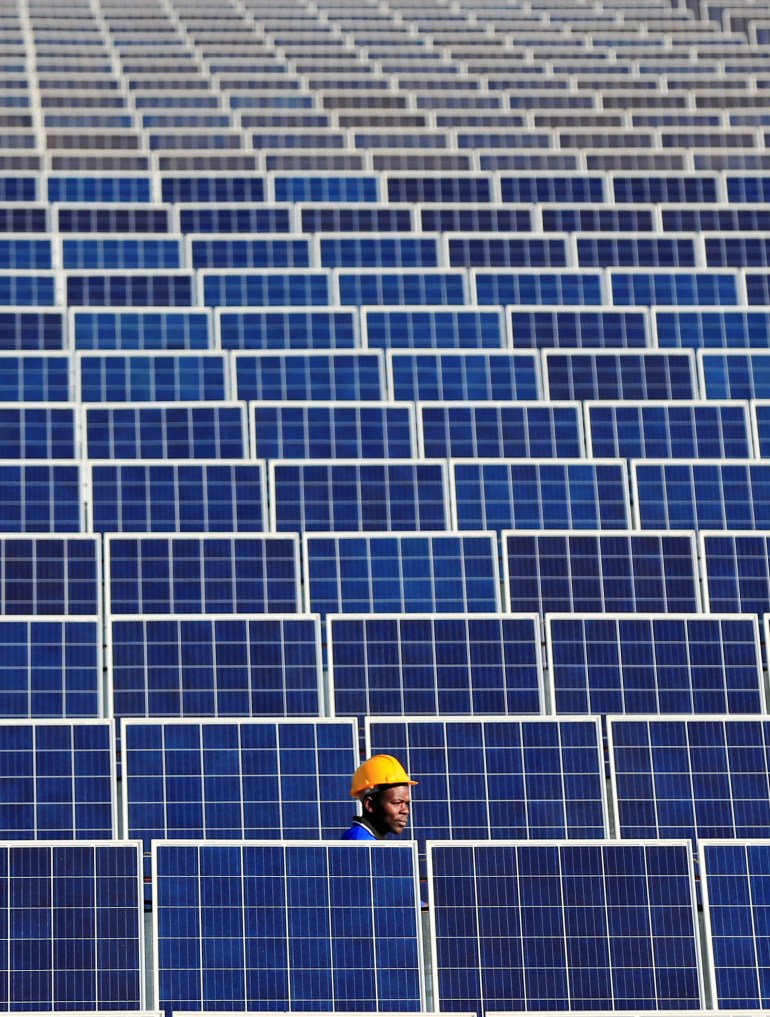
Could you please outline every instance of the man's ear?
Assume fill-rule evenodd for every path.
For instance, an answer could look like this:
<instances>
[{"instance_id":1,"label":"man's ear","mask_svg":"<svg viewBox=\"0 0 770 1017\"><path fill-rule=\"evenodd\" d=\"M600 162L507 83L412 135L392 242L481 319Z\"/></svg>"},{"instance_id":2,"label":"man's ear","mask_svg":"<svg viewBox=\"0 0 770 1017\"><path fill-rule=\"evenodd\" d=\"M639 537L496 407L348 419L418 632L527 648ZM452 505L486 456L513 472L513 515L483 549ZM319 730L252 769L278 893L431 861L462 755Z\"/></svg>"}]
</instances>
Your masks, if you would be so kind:
<instances>
[{"instance_id":1,"label":"man's ear","mask_svg":"<svg viewBox=\"0 0 770 1017\"><path fill-rule=\"evenodd\" d=\"M365 814L366 812L373 813L373 800L372 796L368 795L362 799L362 810Z\"/></svg>"}]
</instances>

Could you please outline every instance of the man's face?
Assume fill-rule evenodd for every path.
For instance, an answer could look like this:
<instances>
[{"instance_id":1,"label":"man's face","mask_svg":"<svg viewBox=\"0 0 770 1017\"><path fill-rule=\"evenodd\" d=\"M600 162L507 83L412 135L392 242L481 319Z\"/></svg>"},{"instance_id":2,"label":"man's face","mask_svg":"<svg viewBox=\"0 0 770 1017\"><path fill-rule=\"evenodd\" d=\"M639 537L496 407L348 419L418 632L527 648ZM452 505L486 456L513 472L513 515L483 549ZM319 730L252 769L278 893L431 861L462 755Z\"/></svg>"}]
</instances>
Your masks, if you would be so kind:
<instances>
[{"instance_id":1,"label":"man's face","mask_svg":"<svg viewBox=\"0 0 770 1017\"><path fill-rule=\"evenodd\" d=\"M364 808L369 812L372 823L381 833L401 834L406 826L409 818L411 801L409 785L387 788L371 798L366 799Z\"/></svg>"}]
</instances>

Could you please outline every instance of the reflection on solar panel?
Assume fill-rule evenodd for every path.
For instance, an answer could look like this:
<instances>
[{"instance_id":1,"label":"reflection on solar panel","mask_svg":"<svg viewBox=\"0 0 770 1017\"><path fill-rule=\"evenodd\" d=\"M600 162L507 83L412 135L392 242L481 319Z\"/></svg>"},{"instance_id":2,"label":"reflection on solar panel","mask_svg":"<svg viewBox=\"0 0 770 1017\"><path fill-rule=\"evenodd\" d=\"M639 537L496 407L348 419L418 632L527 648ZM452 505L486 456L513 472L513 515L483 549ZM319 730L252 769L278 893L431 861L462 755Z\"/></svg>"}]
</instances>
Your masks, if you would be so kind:
<instances>
[{"instance_id":1,"label":"reflection on solar panel","mask_svg":"<svg viewBox=\"0 0 770 1017\"><path fill-rule=\"evenodd\" d=\"M330 308L311 308L264 309L253 309L241 311L217 309L215 314L221 347L226 350L351 349L358 345L358 314L352 309Z\"/></svg>"},{"instance_id":2,"label":"reflection on solar panel","mask_svg":"<svg viewBox=\"0 0 770 1017\"><path fill-rule=\"evenodd\" d=\"M193 458L224 459L245 457L247 447L247 432L245 406L237 403L177 403L163 404L156 403L135 405L120 404L112 406L99 404L83 406L83 421L85 452L88 459L184 459ZM0 421L3 410L0 406Z\"/></svg>"},{"instance_id":3,"label":"reflection on solar panel","mask_svg":"<svg viewBox=\"0 0 770 1017\"><path fill-rule=\"evenodd\" d=\"M580 458L584 455L582 416L579 403L487 403L474 404L460 402L419 404L417 408L421 451L424 456L440 458Z\"/></svg>"},{"instance_id":4,"label":"reflection on solar panel","mask_svg":"<svg viewBox=\"0 0 770 1017\"><path fill-rule=\"evenodd\" d=\"M458 529L626 529L630 522L626 466L623 461L586 461L478 460L473 462L459 461L451 464L452 497Z\"/></svg>"},{"instance_id":5,"label":"reflection on solar panel","mask_svg":"<svg viewBox=\"0 0 770 1017\"><path fill-rule=\"evenodd\" d=\"M266 505L264 463L216 460L211 462L130 462L89 464L91 528L96 532L232 532L261 531L265 529Z\"/></svg>"},{"instance_id":6,"label":"reflection on solar panel","mask_svg":"<svg viewBox=\"0 0 770 1017\"><path fill-rule=\"evenodd\" d=\"M661 459L699 458L704 459L749 458L753 453L747 404L736 402L649 402L587 403L585 409L588 453L596 457L622 457L628 459L656 458Z\"/></svg>"},{"instance_id":7,"label":"reflection on solar panel","mask_svg":"<svg viewBox=\"0 0 770 1017\"><path fill-rule=\"evenodd\" d=\"M209 346L210 312L206 310L186 310L122 308L118 309L90 310L78 308L71 312L72 343L76 350L206 350Z\"/></svg>"},{"instance_id":8,"label":"reflection on solar panel","mask_svg":"<svg viewBox=\"0 0 770 1017\"><path fill-rule=\"evenodd\" d=\"M25 459L29 460L46 459L72 459L79 456L79 438L76 431L75 408L71 405L0 405L0 459Z\"/></svg>"},{"instance_id":9,"label":"reflection on solar panel","mask_svg":"<svg viewBox=\"0 0 770 1017\"><path fill-rule=\"evenodd\" d=\"M317 616L274 615L113 617L108 628L112 711L115 717L304 717L323 715L320 624Z\"/></svg>"},{"instance_id":10,"label":"reflection on solar panel","mask_svg":"<svg viewBox=\"0 0 770 1017\"><path fill-rule=\"evenodd\" d=\"M646 313L642 310L559 308L524 308L517 306L508 309L509 318L514 348L550 348L644 348L649 345L648 338L649 330Z\"/></svg>"},{"instance_id":11,"label":"reflection on solar panel","mask_svg":"<svg viewBox=\"0 0 770 1017\"><path fill-rule=\"evenodd\" d=\"M715 1005L724 1011L735 1007L766 1008L770 1002L767 979L768 964L764 940L764 916L768 907L767 876L770 866L770 844L766 841L725 841L704 839L699 846L704 914L708 938L710 986Z\"/></svg>"},{"instance_id":12,"label":"reflection on solar panel","mask_svg":"<svg viewBox=\"0 0 770 1017\"><path fill-rule=\"evenodd\" d=\"M392 752L420 782L415 795L418 803L410 820L411 835L421 842L434 839L573 839L604 838L608 833L604 787L604 765L598 719L561 719L468 718L426 720L407 717L403 720L366 718L367 753Z\"/></svg>"},{"instance_id":13,"label":"reflection on solar panel","mask_svg":"<svg viewBox=\"0 0 770 1017\"><path fill-rule=\"evenodd\" d=\"M428 845L428 868L432 894L430 922L435 996L442 1012L472 1010L480 1014L488 1010L646 1010L669 1007L692 1009L703 1006L692 860L688 843L524 843L511 841L462 845L438 841Z\"/></svg>"},{"instance_id":14,"label":"reflection on solar panel","mask_svg":"<svg viewBox=\"0 0 770 1017\"><path fill-rule=\"evenodd\" d=\"M691 837L770 837L770 785L768 781L767 760L770 749L770 724L762 719L713 716L651 719L609 718L607 723L615 820L621 837Z\"/></svg>"},{"instance_id":15,"label":"reflection on solar panel","mask_svg":"<svg viewBox=\"0 0 770 1017\"><path fill-rule=\"evenodd\" d=\"M299 610L299 549L297 536L220 536L213 534L190 534L175 536L123 536L106 534L104 538L105 551L106 605L111 614L294 613Z\"/></svg>"},{"instance_id":16,"label":"reflection on solar panel","mask_svg":"<svg viewBox=\"0 0 770 1017\"><path fill-rule=\"evenodd\" d=\"M327 640L333 714L338 716L427 715L475 715L538 714L542 712L542 668L538 620L533 615L379 615L374 616L330 615L327 619Z\"/></svg>"},{"instance_id":17,"label":"reflection on solar panel","mask_svg":"<svg viewBox=\"0 0 770 1017\"><path fill-rule=\"evenodd\" d=\"M500 349L508 345L503 318L499 308L475 308L466 306L462 308L362 308L362 316L366 345L370 348L388 349L425 348L465 349L476 348Z\"/></svg>"},{"instance_id":18,"label":"reflection on solar panel","mask_svg":"<svg viewBox=\"0 0 770 1017\"><path fill-rule=\"evenodd\" d=\"M454 351L387 352L388 385L392 398L413 401L460 400L464 401L537 400L541 396L538 355L534 352L470 352Z\"/></svg>"},{"instance_id":19,"label":"reflection on solar panel","mask_svg":"<svg viewBox=\"0 0 770 1017\"><path fill-rule=\"evenodd\" d=\"M250 405L252 444L252 456L267 460L274 459L375 458L410 459L416 452L412 404L406 403L335 402L294 404L255 402Z\"/></svg>"},{"instance_id":20,"label":"reflection on solar panel","mask_svg":"<svg viewBox=\"0 0 770 1017\"><path fill-rule=\"evenodd\" d=\"M545 618L549 684L552 709L559 714L689 714L749 714L766 712L757 617L730 615L566 615L550 614Z\"/></svg>"},{"instance_id":21,"label":"reflection on solar panel","mask_svg":"<svg viewBox=\"0 0 770 1017\"><path fill-rule=\"evenodd\" d=\"M502 534L506 609L515 612L536 612L542 615L554 612L691 612L700 610L694 533L613 532L601 533L552 531L528 533L516 531Z\"/></svg>"},{"instance_id":22,"label":"reflection on solar panel","mask_svg":"<svg viewBox=\"0 0 770 1017\"><path fill-rule=\"evenodd\" d=\"M1 998L5 1010L72 1011L121 1011L142 1009L144 997L143 943L143 919L140 908L139 844L123 841L93 846L69 843L43 844L7 844L0 846L0 910L4 914L2 943L10 974L3 982Z\"/></svg>"},{"instance_id":23,"label":"reflection on solar panel","mask_svg":"<svg viewBox=\"0 0 770 1017\"><path fill-rule=\"evenodd\" d=\"M221 1008L279 1011L328 1010L422 1011L423 996L415 849L413 844L317 843L286 841L230 844L154 843L153 862L156 907L154 928L156 1000L169 1011Z\"/></svg>"},{"instance_id":24,"label":"reflection on solar panel","mask_svg":"<svg viewBox=\"0 0 770 1017\"><path fill-rule=\"evenodd\" d=\"M0 724L0 837L5 840L110 840L116 833L116 809L113 762L114 750L111 721L102 720L69 721L7 721Z\"/></svg>"},{"instance_id":25,"label":"reflection on solar panel","mask_svg":"<svg viewBox=\"0 0 770 1017\"><path fill-rule=\"evenodd\" d=\"M446 465L442 460L362 461L274 461L269 463L271 530L287 532L319 531L426 530L446 530L450 514Z\"/></svg>"},{"instance_id":26,"label":"reflection on solar panel","mask_svg":"<svg viewBox=\"0 0 770 1017\"><path fill-rule=\"evenodd\" d=\"M697 398L696 373L692 351L667 351L567 352L547 349L542 352L544 384L548 398L554 400L680 400Z\"/></svg>"},{"instance_id":27,"label":"reflection on solar panel","mask_svg":"<svg viewBox=\"0 0 770 1017\"><path fill-rule=\"evenodd\" d=\"M770 399L770 351L729 352L697 351L701 391L704 399Z\"/></svg>"},{"instance_id":28,"label":"reflection on solar panel","mask_svg":"<svg viewBox=\"0 0 770 1017\"><path fill-rule=\"evenodd\" d=\"M385 398L383 354L379 351L313 351L305 352L293 350L277 352L236 352L231 355L236 397L241 400L258 401L304 401L308 400L379 401Z\"/></svg>"},{"instance_id":29,"label":"reflection on solar panel","mask_svg":"<svg viewBox=\"0 0 770 1017\"><path fill-rule=\"evenodd\" d=\"M397 534L305 534L303 550L305 609L324 616L328 613L370 613L495 612L500 611L496 540L492 533Z\"/></svg>"},{"instance_id":30,"label":"reflection on solar panel","mask_svg":"<svg viewBox=\"0 0 770 1017\"><path fill-rule=\"evenodd\" d=\"M757 461L743 463L728 461L715 462L687 461L666 462L640 461L632 465L633 498L641 528L720 529L761 529L770 527L770 463Z\"/></svg>"}]
</instances>

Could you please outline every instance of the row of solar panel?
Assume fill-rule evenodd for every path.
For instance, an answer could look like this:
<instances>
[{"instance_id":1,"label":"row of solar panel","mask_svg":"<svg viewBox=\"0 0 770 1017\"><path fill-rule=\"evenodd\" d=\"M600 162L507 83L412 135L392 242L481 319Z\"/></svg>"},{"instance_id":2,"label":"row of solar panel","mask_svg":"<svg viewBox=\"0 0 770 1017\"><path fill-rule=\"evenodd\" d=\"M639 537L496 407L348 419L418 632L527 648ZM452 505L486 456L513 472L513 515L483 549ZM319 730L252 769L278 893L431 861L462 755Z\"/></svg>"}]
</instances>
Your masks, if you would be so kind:
<instances>
[{"instance_id":1,"label":"row of solar panel","mask_svg":"<svg viewBox=\"0 0 770 1017\"><path fill-rule=\"evenodd\" d=\"M594 841L575 844L509 841L460 844L434 840L428 847L429 924L434 1000L445 1011L469 1013L575 1007L590 1010L703 1009L706 978L718 1006L766 1007L761 921L768 904L767 878L770 846L766 841L704 841L700 846L705 919L703 945L699 934L692 855L686 842ZM426 994L420 924L417 861L414 845L309 844L302 841L201 843L156 842L153 857L157 903L152 934L155 1000L165 1011L250 1010L424 1011ZM135 843L94 845L8 844L0 849L6 934L4 950L11 972L4 991L6 1006L45 1010L139 1010L145 1005L139 850ZM34 930L24 925L28 914L36 919Z\"/></svg>"}]
</instances>

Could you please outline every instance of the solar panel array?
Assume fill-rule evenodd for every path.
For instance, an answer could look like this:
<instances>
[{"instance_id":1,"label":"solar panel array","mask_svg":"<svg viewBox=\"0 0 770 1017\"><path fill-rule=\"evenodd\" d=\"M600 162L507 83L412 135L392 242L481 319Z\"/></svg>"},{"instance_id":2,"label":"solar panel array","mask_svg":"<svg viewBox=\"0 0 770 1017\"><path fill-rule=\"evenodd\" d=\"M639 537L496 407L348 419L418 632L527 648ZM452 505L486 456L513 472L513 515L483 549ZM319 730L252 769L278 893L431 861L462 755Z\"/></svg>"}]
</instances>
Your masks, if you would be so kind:
<instances>
[{"instance_id":1,"label":"solar panel array","mask_svg":"<svg viewBox=\"0 0 770 1017\"><path fill-rule=\"evenodd\" d=\"M770 833L766 670L770 646L770 20L760 0L621 0L509 3L480 0L315 0L136 3L27 1L0 9L0 885L0 1010L307 1012L682 1011L770 1008L764 901ZM366 752L394 752L417 780L410 844L334 844L350 821L349 774Z\"/></svg>"}]
</instances>

